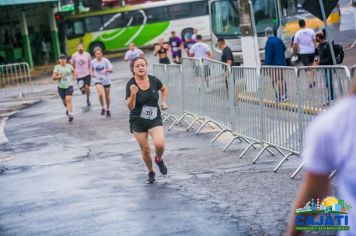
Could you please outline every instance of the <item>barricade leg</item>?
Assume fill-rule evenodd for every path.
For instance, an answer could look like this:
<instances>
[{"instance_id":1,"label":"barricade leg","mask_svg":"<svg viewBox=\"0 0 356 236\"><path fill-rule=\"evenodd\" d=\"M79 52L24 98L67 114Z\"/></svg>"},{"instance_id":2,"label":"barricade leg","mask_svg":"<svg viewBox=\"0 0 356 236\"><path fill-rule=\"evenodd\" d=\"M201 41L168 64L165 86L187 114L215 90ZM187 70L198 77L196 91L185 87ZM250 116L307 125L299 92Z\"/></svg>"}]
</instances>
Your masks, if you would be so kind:
<instances>
[{"instance_id":1,"label":"barricade leg","mask_svg":"<svg viewBox=\"0 0 356 236\"><path fill-rule=\"evenodd\" d=\"M292 179L294 179L297 174L301 171L304 166L305 163L303 162L296 170L291 176Z\"/></svg>"},{"instance_id":2,"label":"barricade leg","mask_svg":"<svg viewBox=\"0 0 356 236\"><path fill-rule=\"evenodd\" d=\"M294 153L290 153L285 156L284 157L275 168L274 170L275 174L283 164L284 162L288 160L290 156L296 155L299 156L299 155Z\"/></svg>"},{"instance_id":3,"label":"barricade leg","mask_svg":"<svg viewBox=\"0 0 356 236\"><path fill-rule=\"evenodd\" d=\"M247 146L249 147L246 147L244 151L240 154L239 159L242 159L243 157L250 149L252 147L255 149L254 145L258 144L260 145L264 145L260 142L258 142L256 141L251 143Z\"/></svg>"}]
</instances>

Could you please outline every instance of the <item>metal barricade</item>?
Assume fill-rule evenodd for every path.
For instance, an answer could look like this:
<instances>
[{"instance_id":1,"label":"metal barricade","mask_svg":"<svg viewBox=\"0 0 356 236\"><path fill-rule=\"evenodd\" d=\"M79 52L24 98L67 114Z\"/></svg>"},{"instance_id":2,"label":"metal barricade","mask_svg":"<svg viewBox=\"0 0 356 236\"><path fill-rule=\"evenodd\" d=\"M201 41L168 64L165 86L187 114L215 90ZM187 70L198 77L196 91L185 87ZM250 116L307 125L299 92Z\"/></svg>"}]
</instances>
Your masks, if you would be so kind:
<instances>
[{"instance_id":1,"label":"metal barricade","mask_svg":"<svg viewBox=\"0 0 356 236\"><path fill-rule=\"evenodd\" d=\"M346 66L338 65L333 66L323 66L301 67L298 70L298 78L300 85L300 99L301 113L302 115L300 119L301 131L301 150L303 147L305 130L315 116L322 111L328 108L341 98L348 94L351 85L350 72ZM296 170L291 177L294 178L302 168L304 165L304 161Z\"/></svg>"},{"instance_id":2,"label":"metal barricade","mask_svg":"<svg viewBox=\"0 0 356 236\"><path fill-rule=\"evenodd\" d=\"M214 60L206 59L202 59L202 68L204 72L204 81L206 86L205 93L205 98L203 101L205 121L196 132L197 135L207 124L213 123L222 130L218 133L219 137L221 133L229 131L231 132L232 126L230 116L230 110L228 96L228 79L230 75L230 67L228 64L219 62Z\"/></svg>"},{"instance_id":3,"label":"metal barricade","mask_svg":"<svg viewBox=\"0 0 356 236\"><path fill-rule=\"evenodd\" d=\"M254 165L264 152L265 151L269 151L274 157L274 153L271 151L271 147L283 156L283 158L274 170L276 172L289 157L293 155L300 156L300 115L301 117L299 106L299 86L297 78L297 71L294 67L276 66L263 66L260 71L261 85L261 102L262 106L261 113L261 139L264 144L264 148L261 150L253 161Z\"/></svg>"},{"instance_id":4,"label":"metal barricade","mask_svg":"<svg viewBox=\"0 0 356 236\"><path fill-rule=\"evenodd\" d=\"M7 94L5 93L14 92L12 91L18 92L22 97L22 93L26 91L31 91L32 89L32 82L31 78L29 65L26 63L16 63L14 64L0 65L0 93Z\"/></svg>"},{"instance_id":5,"label":"metal barricade","mask_svg":"<svg viewBox=\"0 0 356 236\"><path fill-rule=\"evenodd\" d=\"M350 73L351 83L356 83L356 65L352 66L350 69Z\"/></svg>"},{"instance_id":6,"label":"metal barricade","mask_svg":"<svg viewBox=\"0 0 356 236\"><path fill-rule=\"evenodd\" d=\"M169 131L176 125L186 118L189 117L193 118L193 121L188 125L187 131L191 129L196 122L204 123L204 106L205 92L206 86L204 72L201 61L197 59L183 57L182 62L182 105L183 113L180 118L169 127Z\"/></svg>"},{"instance_id":7,"label":"metal barricade","mask_svg":"<svg viewBox=\"0 0 356 236\"><path fill-rule=\"evenodd\" d=\"M233 99L230 103L232 125L232 129L234 136L224 148L223 151L226 151L235 140L244 141L249 144L245 150L241 153L240 157L241 159L250 148L255 148L255 145L261 144L261 118L262 106L260 92L261 88L260 84L261 84L259 72L256 68L246 67L242 67L232 67L231 80L229 80L229 85L232 89L229 90L229 97Z\"/></svg>"},{"instance_id":8,"label":"metal barricade","mask_svg":"<svg viewBox=\"0 0 356 236\"><path fill-rule=\"evenodd\" d=\"M166 65L164 64L153 64L153 70L154 76L160 80L161 80L161 82L167 86L168 80L166 68ZM162 113L163 120L164 122L170 117L168 113L167 112L162 110L161 115ZM160 105L162 101L162 97L160 95L159 99L159 103Z\"/></svg>"},{"instance_id":9,"label":"metal barricade","mask_svg":"<svg viewBox=\"0 0 356 236\"><path fill-rule=\"evenodd\" d=\"M167 65L166 70L167 80L166 85L168 89L168 93L169 95L167 99L168 110L167 111L168 117L167 115L164 121L168 119L172 120L173 122L177 121L179 117L183 114L182 103L183 94L182 81L182 69L180 65Z\"/></svg>"}]
</instances>

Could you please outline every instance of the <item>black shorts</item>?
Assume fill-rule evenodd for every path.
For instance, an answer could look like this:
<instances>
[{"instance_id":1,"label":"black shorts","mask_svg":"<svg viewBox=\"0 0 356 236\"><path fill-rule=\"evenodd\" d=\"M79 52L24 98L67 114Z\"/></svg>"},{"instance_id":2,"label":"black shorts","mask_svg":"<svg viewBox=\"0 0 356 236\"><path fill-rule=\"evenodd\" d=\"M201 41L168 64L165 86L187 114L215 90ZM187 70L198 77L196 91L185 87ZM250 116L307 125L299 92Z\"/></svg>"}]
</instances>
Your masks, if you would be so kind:
<instances>
[{"instance_id":1,"label":"black shorts","mask_svg":"<svg viewBox=\"0 0 356 236\"><path fill-rule=\"evenodd\" d=\"M311 66L309 65L313 64L315 56L315 54L300 54L300 57L302 62L304 66Z\"/></svg>"},{"instance_id":2,"label":"black shorts","mask_svg":"<svg viewBox=\"0 0 356 236\"><path fill-rule=\"evenodd\" d=\"M86 85L90 87L91 83L91 76L89 75L82 78L79 78L77 79L77 83L79 83L79 81L83 80L84 81L84 85Z\"/></svg>"},{"instance_id":3,"label":"black shorts","mask_svg":"<svg viewBox=\"0 0 356 236\"><path fill-rule=\"evenodd\" d=\"M110 88L111 86L111 84L102 85L102 83L95 83L95 86L99 84L103 86L105 88Z\"/></svg>"},{"instance_id":4,"label":"black shorts","mask_svg":"<svg viewBox=\"0 0 356 236\"><path fill-rule=\"evenodd\" d=\"M145 122L133 121L130 120L130 129L131 133L135 133L133 132L140 133L146 133L151 129L158 126L163 126L162 120L161 118L157 118L157 119L150 121Z\"/></svg>"},{"instance_id":5,"label":"black shorts","mask_svg":"<svg viewBox=\"0 0 356 236\"><path fill-rule=\"evenodd\" d=\"M164 58L160 58L159 61L160 64L170 64L170 61L168 57Z\"/></svg>"},{"instance_id":6,"label":"black shorts","mask_svg":"<svg viewBox=\"0 0 356 236\"><path fill-rule=\"evenodd\" d=\"M69 86L71 87L66 88L68 89L58 88L58 92L62 100L64 100L66 96L72 96L73 92L73 86Z\"/></svg>"}]
</instances>

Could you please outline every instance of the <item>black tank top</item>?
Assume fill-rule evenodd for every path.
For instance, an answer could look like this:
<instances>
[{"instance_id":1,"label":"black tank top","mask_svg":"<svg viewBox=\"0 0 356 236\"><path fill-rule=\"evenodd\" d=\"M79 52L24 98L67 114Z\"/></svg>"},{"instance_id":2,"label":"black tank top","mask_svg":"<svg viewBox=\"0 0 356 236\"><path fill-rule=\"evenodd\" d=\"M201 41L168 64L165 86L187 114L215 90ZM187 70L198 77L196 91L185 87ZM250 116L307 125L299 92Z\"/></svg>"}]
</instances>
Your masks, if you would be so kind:
<instances>
[{"instance_id":1,"label":"black tank top","mask_svg":"<svg viewBox=\"0 0 356 236\"><path fill-rule=\"evenodd\" d=\"M163 47L162 47L158 50L158 54L166 54L168 50L169 49L167 49Z\"/></svg>"}]
</instances>

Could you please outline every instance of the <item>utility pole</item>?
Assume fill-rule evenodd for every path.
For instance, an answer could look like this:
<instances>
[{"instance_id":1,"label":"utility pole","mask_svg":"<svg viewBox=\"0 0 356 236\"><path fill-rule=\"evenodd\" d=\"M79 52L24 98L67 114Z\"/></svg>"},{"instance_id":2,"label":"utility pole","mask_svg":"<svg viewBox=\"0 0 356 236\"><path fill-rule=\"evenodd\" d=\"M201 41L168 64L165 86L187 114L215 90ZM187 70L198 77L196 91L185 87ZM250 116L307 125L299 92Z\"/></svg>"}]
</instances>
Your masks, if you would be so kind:
<instances>
[{"instance_id":1,"label":"utility pole","mask_svg":"<svg viewBox=\"0 0 356 236\"><path fill-rule=\"evenodd\" d=\"M256 31L255 27L255 23L253 5L251 0L241 0L237 2L237 7L239 12L240 18L241 42L242 51L243 55L243 65L249 67L260 68L261 64L261 58L260 60L259 50ZM251 53L251 49L253 49L252 51Z\"/></svg>"}]
</instances>

